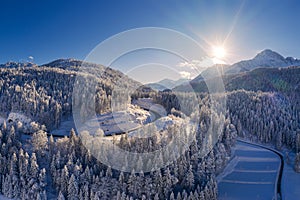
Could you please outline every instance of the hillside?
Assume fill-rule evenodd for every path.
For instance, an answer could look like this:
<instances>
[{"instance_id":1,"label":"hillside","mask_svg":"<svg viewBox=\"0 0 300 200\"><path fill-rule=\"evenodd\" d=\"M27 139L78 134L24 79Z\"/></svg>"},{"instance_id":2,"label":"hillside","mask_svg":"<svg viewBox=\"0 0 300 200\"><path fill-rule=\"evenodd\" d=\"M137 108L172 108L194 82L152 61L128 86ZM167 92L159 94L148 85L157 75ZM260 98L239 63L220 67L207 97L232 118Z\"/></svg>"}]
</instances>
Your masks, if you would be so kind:
<instances>
[{"instance_id":1,"label":"hillside","mask_svg":"<svg viewBox=\"0 0 300 200\"><path fill-rule=\"evenodd\" d=\"M96 113L102 113L107 112L110 108L110 98L113 88L117 84L122 84L125 86L139 86L139 83L129 78L120 72L100 65L93 64L71 59L62 60L61 59L41 66L33 65L29 67L26 65L18 65L18 67L7 67L10 65L1 65L0 72L0 113L2 113L2 117L7 117L10 112L19 112L30 118L30 119L46 126L48 130L58 127L63 117L70 116L72 111L72 94L75 80L78 79L88 77L87 80L97 80L96 94ZM82 88L82 96L85 92L89 93L86 89Z\"/></svg>"},{"instance_id":2,"label":"hillside","mask_svg":"<svg viewBox=\"0 0 300 200\"><path fill-rule=\"evenodd\" d=\"M247 60L243 60L238 62L231 65L219 64L213 65L215 66L210 67L203 71L195 78L190 82L195 82L200 81L206 79L206 80L214 77L219 76L219 74L225 75L228 74L237 74L239 73L251 71L258 68L276 68L281 67L300 66L300 60L292 57L284 57L278 53L269 49L266 49L257 54L254 58ZM215 72L218 71L218 73Z\"/></svg>"},{"instance_id":3,"label":"hillside","mask_svg":"<svg viewBox=\"0 0 300 200\"><path fill-rule=\"evenodd\" d=\"M285 68L259 68L252 71L229 75L223 75L222 77L226 91L231 91L241 89L252 91L278 91L290 93L293 92L300 92L300 67L287 67ZM207 92L207 88L206 84L204 80L200 80L198 81L191 81L190 83L193 88L196 92ZM181 85L173 89L175 91L185 91L185 85ZM214 79L218 79L221 77L215 77L208 80L214 83Z\"/></svg>"},{"instance_id":4,"label":"hillside","mask_svg":"<svg viewBox=\"0 0 300 200\"><path fill-rule=\"evenodd\" d=\"M0 68L0 110L4 118L10 117L5 121L0 117L3 123L0 127L0 162L11 164L1 166L0 175L3 179L0 193L9 198L26 199L120 199L120 195L125 199L169 199L173 199L174 195L185 198L199 196L203 199L217 199L217 185L215 177L225 166L231 153L231 147L234 143L236 138L236 127L232 125L228 114L210 108L209 98L197 99L192 99L193 95L182 94L181 102L170 92L156 92L123 75L122 73L106 67L74 60L58 60L42 66ZM79 110L81 117L90 114L88 109L93 109L93 100L95 104L96 118L86 125L93 126L93 122L100 123L101 129L95 129L73 130L69 131L68 137L60 138L47 137L50 130L58 127L64 118L74 114L74 108ZM117 96L113 96L116 87L121 85L126 88L137 88L133 98L153 98L153 103L147 112L141 109L138 113L136 106L129 106L133 111L129 113L121 112L111 112L112 98L124 98L127 91L125 89ZM104 136L103 133L114 134L113 128L118 127L125 131L121 125L128 125L127 114L133 122L139 122L142 127L121 135L117 140L115 136ZM164 113L160 119L156 120L157 116L151 116L151 111L156 111L153 115L158 115L161 108L171 114ZM91 101L73 100L74 95L85 97ZM115 145L129 153L124 156L117 151ZM22 126L30 123L31 129L25 132ZM201 103L201 110L194 108ZM138 156L150 152L147 157ZM214 117L215 121L211 120L210 115ZM27 137L22 133L30 133ZM115 146L109 146L112 141ZM191 116L186 118L185 113ZM175 111L174 106L180 110ZM184 139L186 144L182 145ZM26 124L21 122L26 120Z\"/></svg>"},{"instance_id":5,"label":"hillside","mask_svg":"<svg viewBox=\"0 0 300 200\"><path fill-rule=\"evenodd\" d=\"M162 91L166 89L171 89L175 87L188 82L189 80L190 79L185 79L181 78L183 79L174 80L168 79L164 79L156 83L150 83L145 85L149 87L150 87L155 90Z\"/></svg>"}]
</instances>

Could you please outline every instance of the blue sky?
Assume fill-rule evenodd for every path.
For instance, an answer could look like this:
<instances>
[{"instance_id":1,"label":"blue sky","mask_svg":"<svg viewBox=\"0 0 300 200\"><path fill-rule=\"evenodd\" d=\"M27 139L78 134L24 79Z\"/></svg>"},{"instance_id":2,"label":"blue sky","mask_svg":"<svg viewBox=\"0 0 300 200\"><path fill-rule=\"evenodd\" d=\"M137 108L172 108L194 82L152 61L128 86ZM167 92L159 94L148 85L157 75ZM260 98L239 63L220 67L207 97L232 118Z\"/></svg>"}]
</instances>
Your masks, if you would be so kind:
<instances>
[{"instance_id":1,"label":"blue sky","mask_svg":"<svg viewBox=\"0 0 300 200\"><path fill-rule=\"evenodd\" d=\"M300 44L300 5L300 1L262 0L236 1L214 0L205 1L201 0L188 1L166 0L125 0L121 1L109 0L104 1L100 0L90 1L68 0L64 1L52 0L8 0L0 2L1 11L0 16L0 62L15 61L27 61L29 56L33 56L36 63L41 64L59 58L70 58L84 59L91 50L102 41L120 32L134 28L153 26L173 29L181 32L204 44L215 45L223 44L227 51L226 62L232 63L241 59L247 59L253 57L258 51L268 48L272 49L286 56L292 56L300 58L299 48Z\"/></svg>"}]
</instances>

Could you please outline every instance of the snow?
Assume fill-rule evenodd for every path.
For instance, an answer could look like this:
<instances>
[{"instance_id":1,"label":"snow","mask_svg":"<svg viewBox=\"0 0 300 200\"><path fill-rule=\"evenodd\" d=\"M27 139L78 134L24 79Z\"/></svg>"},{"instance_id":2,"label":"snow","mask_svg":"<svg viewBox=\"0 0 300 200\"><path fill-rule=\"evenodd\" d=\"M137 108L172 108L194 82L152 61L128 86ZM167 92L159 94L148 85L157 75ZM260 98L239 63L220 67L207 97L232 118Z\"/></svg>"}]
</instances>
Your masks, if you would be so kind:
<instances>
[{"instance_id":1,"label":"snow","mask_svg":"<svg viewBox=\"0 0 300 200\"><path fill-rule=\"evenodd\" d=\"M219 190L219 199L272 199L274 196L276 184L277 175L280 164L280 158L274 153L265 149L251 145L238 142L234 150L234 155L232 159L221 174L217 177Z\"/></svg>"},{"instance_id":2,"label":"snow","mask_svg":"<svg viewBox=\"0 0 300 200\"><path fill-rule=\"evenodd\" d=\"M109 135L120 134L125 132L129 132L135 130L139 128L143 125L150 123L152 120L151 114L150 112L133 105L129 104L127 110L108 113L107 114L99 115L95 118L87 121L84 125L89 131L91 133L95 132L98 128L100 128L104 131L105 135Z\"/></svg>"},{"instance_id":3,"label":"snow","mask_svg":"<svg viewBox=\"0 0 300 200\"><path fill-rule=\"evenodd\" d=\"M171 116L165 116L167 117L162 117L158 119L151 123L155 125L157 131L163 131L167 130L168 127L176 123L177 125L184 123L183 119L177 117ZM128 133L129 138L130 137L133 137L137 135L139 131L135 130ZM154 134L152 133L148 133L144 132L143 135L144 133L143 137L147 137L151 136L148 134Z\"/></svg>"},{"instance_id":4,"label":"snow","mask_svg":"<svg viewBox=\"0 0 300 200\"><path fill-rule=\"evenodd\" d=\"M168 117L163 117L159 119L154 122L158 130L165 130L168 126L173 125L175 121L170 117L166 116Z\"/></svg>"},{"instance_id":5,"label":"snow","mask_svg":"<svg viewBox=\"0 0 300 200\"><path fill-rule=\"evenodd\" d=\"M136 100L133 100L133 105L135 105L143 109L147 110L152 114L151 117L151 121L153 121L157 118L163 117L167 116L167 112L165 108L161 105L159 104L155 104L151 98L140 98Z\"/></svg>"},{"instance_id":6,"label":"snow","mask_svg":"<svg viewBox=\"0 0 300 200\"><path fill-rule=\"evenodd\" d=\"M149 110L150 108L154 103L152 99L150 98L138 98L140 99L136 99L132 101L132 104L136 105L142 108Z\"/></svg>"},{"instance_id":7,"label":"snow","mask_svg":"<svg viewBox=\"0 0 300 200\"><path fill-rule=\"evenodd\" d=\"M166 116L167 114L163 107L160 105L153 103L152 99L148 98L143 98L133 102L133 104L129 104L126 110L119 111L98 115L84 123L82 130L87 130L91 133L95 133L100 127L104 132L106 136L125 133L126 132L131 134L128 135L134 135L136 130L147 124L154 123L158 131L162 130L166 130L167 126L174 124L174 122L178 123L182 123L182 119L171 116ZM60 136L69 135L70 130L75 127L74 121L72 117L66 120L62 121L62 122L59 128L50 132L55 136Z\"/></svg>"},{"instance_id":8,"label":"snow","mask_svg":"<svg viewBox=\"0 0 300 200\"><path fill-rule=\"evenodd\" d=\"M283 173L282 182L282 190L283 194L282 194L284 198L283 199L293 200L295 199L299 199L300 195L300 173L296 173L293 168L293 162L295 157L295 153L291 153L290 151L289 156L291 163L287 163L285 162ZM286 162L286 156L284 153L285 159ZM284 151L287 152L287 150Z\"/></svg>"},{"instance_id":9,"label":"snow","mask_svg":"<svg viewBox=\"0 0 300 200\"><path fill-rule=\"evenodd\" d=\"M0 64L0 68L12 68L27 67L37 67L37 65L31 62L15 62L9 61L11 62L8 62L4 64Z\"/></svg>"},{"instance_id":10,"label":"snow","mask_svg":"<svg viewBox=\"0 0 300 200\"><path fill-rule=\"evenodd\" d=\"M0 194L0 200L12 200L8 198Z\"/></svg>"},{"instance_id":11,"label":"snow","mask_svg":"<svg viewBox=\"0 0 300 200\"><path fill-rule=\"evenodd\" d=\"M129 136L134 136L138 133L138 129L150 124L156 126L157 131L162 131L167 129L170 125L183 123L183 119L173 116L166 116L167 114L162 106L157 104L153 104L152 99L144 98L134 102L135 105L129 104L126 110L120 111L103 114L85 122L81 130L86 130L90 133L96 133L97 129L101 128L106 136L128 133ZM144 109L150 109L148 110Z\"/></svg>"},{"instance_id":12,"label":"snow","mask_svg":"<svg viewBox=\"0 0 300 200\"><path fill-rule=\"evenodd\" d=\"M0 116L0 124L2 124L5 120L8 124L9 123L21 122L22 123L23 131L26 132L30 129L31 125L29 124L32 122L31 118L30 118L25 115L21 113L12 112L6 117ZM37 125L39 125L38 123Z\"/></svg>"},{"instance_id":13,"label":"snow","mask_svg":"<svg viewBox=\"0 0 300 200\"><path fill-rule=\"evenodd\" d=\"M58 129L53 130L49 133L52 134L54 136L66 136L64 135L68 136L70 132L70 131L72 128L75 129L75 125L74 122L73 117L69 117L68 119L62 121Z\"/></svg>"},{"instance_id":14,"label":"snow","mask_svg":"<svg viewBox=\"0 0 300 200\"><path fill-rule=\"evenodd\" d=\"M261 67L281 67L296 66L300 65L300 60L296 59L291 59L291 57L289 57L285 58L276 52L268 49L263 51L256 55L253 59L249 60L241 61L230 66L228 68L227 72L230 73L236 73L244 71L248 71Z\"/></svg>"},{"instance_id":15,"label":"snow","mask_svg":"<svg viewBox=\"0 0 300 200\"><path fill-rule=\"evenodd\" d=\"M11 119L14 122L18 121L22 122L23 126L29 126L32 121L31 119L23 114L14 112L12 112L8 115L7 119L8 123Z\"/></svg>"},{"instance_id":16,"label":"snow","mask_svg":"<svg viewBox=\"0 0 300 200\"><path fill-rule=\"evenodd\" d=\"M300 173L296 173L293 168L294 165L295 153L289 149L284 148L281 152L284 157L284 164L282 180L281 185L282 195L282 199L294 200L299 199L300 195L300 187L299 189L300 183ZM240 145L239 149L243 149L249 151L253 151L253 149L247 147L241 146ZM233 169L233 167L228 166L233 164L231 163L234 163L233 159L228 165L226 168L229 168L226 170ZM258 144L271 148L273 148L273 145L269 144ZM289 163L287 163L287 153L289 158ZM266 151L265 149L261 148L261 151ZM255 150L256 151L260 151L259 149ZM264 171L260 172L263 173Z\"/></svg>"},{"instance_id":17,"label":"snow","mask_svg":"<svg viewBox=\"0 0 300 200\"><path fill-rule=\"evenodd\" d=\"M3 124L3 123L6 119L4 117L0 116L0 125Z\"/></svg>"}]
</instances>

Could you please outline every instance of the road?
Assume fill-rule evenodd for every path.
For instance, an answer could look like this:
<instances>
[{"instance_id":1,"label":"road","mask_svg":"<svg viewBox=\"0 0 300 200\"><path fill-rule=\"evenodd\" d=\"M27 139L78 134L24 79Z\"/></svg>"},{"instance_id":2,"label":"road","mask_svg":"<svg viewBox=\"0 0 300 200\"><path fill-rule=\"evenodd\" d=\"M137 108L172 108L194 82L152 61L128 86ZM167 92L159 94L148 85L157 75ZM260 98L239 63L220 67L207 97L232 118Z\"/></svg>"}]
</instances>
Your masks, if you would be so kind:
<instances>
[{"instance_id":1,"label":"road","mask_svg":"<svg viewBox=\"0 0 300 200\"><path fill-rule=\"evenodd\" d=\"M238 141L233 153L233 158L224 170L224 172L217 177L218 181L219 193L218 198L222 200L234 200L247 199L252 200L256 199L271 200L281 196L281 180L283 165L283 160L281 155L275 151L266 147L241 141Z\"/></svg>"}]
</instances>

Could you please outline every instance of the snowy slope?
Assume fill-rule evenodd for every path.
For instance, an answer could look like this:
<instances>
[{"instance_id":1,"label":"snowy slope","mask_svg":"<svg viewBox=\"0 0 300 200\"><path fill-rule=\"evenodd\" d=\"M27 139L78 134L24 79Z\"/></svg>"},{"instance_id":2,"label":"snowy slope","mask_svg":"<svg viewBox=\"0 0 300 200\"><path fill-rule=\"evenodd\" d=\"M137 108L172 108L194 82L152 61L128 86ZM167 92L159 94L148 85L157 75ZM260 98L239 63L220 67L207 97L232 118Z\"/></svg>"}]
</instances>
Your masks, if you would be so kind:
<instances>
[{"instance_id":1,"label":"snowy slope","mask_svg":"<svg viewBox=\"0 0 300 200\"><path fill-rule=\"evenodd\" d=\"M203 81L201 80L207 79L205 80L212 78L217 76L215 75L223 75L224 73L224 69L225 71L228 67L228 65L221 64L217 64L213 66L208 68L202 72L201 73L200 75L199 75L191 81L191 83L196 82Z\"/></svg>"},{"instance_id":2,"label":"snowy slope","mask_svg":"<svg viewBox=\"0 0 300 200\"><path fill-rule=\"evenodd\" d=\"M266 49L255 56L253 59L241 61L236 63L232 65L215 65L211 67L210 67L205 70L190 82L191 84L196 83L203 81L205 76L205 79L209 79L217 77L224 74L235 74L248 71L251 71L257 68L274 68L283 67L296 66L300 66L300 60L295 58L289 57L284 57L278 53L268 49ZM182 90L184 90L184 83L177 87Z\"/></svg>"},{"instance_id":3,"label":"snowy slope","mask_svg":"<svg viewBox=\"0 0 300 200\"><path fill-rule=\"evenodd\" d=\"M101 128L104 132L105 135L109 135L120 134L125 132L129 132L139 128L143 125L148 123L151 122L151 114L147 111L136 106L132 105L128 105L128 106L127 110L120 111L99 115L95 118L88 121L84 124L85 126L89 131L91 133L95 132L98 128Z\"/></svg>"}]
</instances>

